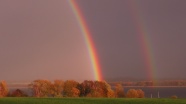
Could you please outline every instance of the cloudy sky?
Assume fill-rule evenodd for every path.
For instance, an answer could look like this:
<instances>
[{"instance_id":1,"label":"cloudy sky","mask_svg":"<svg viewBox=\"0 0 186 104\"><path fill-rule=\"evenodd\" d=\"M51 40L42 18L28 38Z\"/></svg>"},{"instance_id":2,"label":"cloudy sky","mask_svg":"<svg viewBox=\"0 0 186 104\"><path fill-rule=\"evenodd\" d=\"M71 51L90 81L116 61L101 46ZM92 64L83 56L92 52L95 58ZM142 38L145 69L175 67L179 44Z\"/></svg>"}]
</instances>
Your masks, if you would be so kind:
<instances>
[{"instance_id":1,"label":"cloudy sky","mask_svg":"<svg viewBox=\"0 0 186 104\"><path fill-rule=\"evenodd\" d=\"M148 79L149 74L154 79L186 79L185 73L186 65L186 50L185 46L186 42L186 18L185 7L186 1L184 0L106 0L78 0L76 1L84 17L94 42L100 62L103 77L106 79L119 79L123 78ZM76 18L69 4L66 0L15 0L1 0L0 3L0 80L31 80L40 78L41 79L73 79L77 80L94 79L93 71L91 65L89 56L83 36ZM148 69L144 51L153 57L149 63L154 63L154 69ZM149 42L145 44L152 50L144 49L141 37L145 34Z\"/></svg>"}]
</instances>

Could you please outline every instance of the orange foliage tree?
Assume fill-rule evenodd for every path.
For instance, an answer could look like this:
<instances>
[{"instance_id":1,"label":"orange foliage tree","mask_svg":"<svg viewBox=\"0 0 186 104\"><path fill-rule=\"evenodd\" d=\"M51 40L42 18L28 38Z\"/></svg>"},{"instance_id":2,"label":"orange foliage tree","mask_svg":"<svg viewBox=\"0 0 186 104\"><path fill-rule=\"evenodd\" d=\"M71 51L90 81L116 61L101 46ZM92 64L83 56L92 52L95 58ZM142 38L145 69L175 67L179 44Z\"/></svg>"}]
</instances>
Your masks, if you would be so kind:
<instances>
[{"instance_id":1,"label":"orange foliage tree","mask_svg":"<svg viewBox=\"0 0 186 104\"><path fill-rule=\"evenodd\" d=\"M94 85L94 83L95 82L86 80L84 81L80 84L77 85L77 89L78 88L80 92L80 96L84 97L88 95L91 91Z\"/></svg>"},{"instance_id":2,"label":"orange foliage tree","mask_svg":"<svg viewBox=\"0 0 186 104\"><path fill-rule=\"evenodd\" d=\"M115 96L119 98L121 98L125 96L124 93L124 89L122 85L123 84L117 83L115 86Z\"/></svg>"},{"instance_id":3,"label":"orange foliage tree","mask_svg":"<svg viewBox=\"0 0 186 104\"><path fill-rule=\"evenodd\" d=\"M112 98L116 97L115 94L115 93L112 89L108 89L107 96L108 98Z\"/></svg>"},{"instance_id":4,"label":"orange foliage tree","mask_svg":"<svg viewBox=\"0 0 186 104\"><path fill-rule=\"evenodd\" d=\"M128 91L126 96L129 98L144 98L144 93L141 89L135 90L136 89L132 89L128 90Z\"/></svg>"},{"instance_id":5,"label":"orange foliage tree","mask_svg":"<svg viewBox=\"0 0 186 104\"><path fill-rule=\"evenodd\" d=\"M106 97L106 93L104 93L103 84L101 81L94 81L92 88L91 86L91 90L90 93L86 96L89 97Z\"/></svg>"},{"instance_id":6,"label":"orange foliage tree","mask_svg":"<svg viewBox=\"0 0 186 104\"><path fill-rule=\"evenodd\" d=\"M30 85L31 89L32 87L33 92L33 96L38 97L46 97L51 95L51 82L47 80L34 80Z\"/></svg>"},{"instance_id":7,"label":"orange foliage tree","mask_svg":"<svg viewBox=\"0 0 186 104\"><path fill-rule=\"evenodd\" d=\"M114 97L114 95L113 91L110 86L106 81L94 81L91 86L90 91L86 96L89 97Z\"/></svg>"},{"instance_id":8,"label":"orange foliage tree","mask_svg":"<svg viewBox=\"0 0 186 104\"><path fill-rule=\"evenodd\" d=\"M126 95L128 98L138 98L138 94L136 90L135 89L132 89L128 90L128 91Z\"/></svg>"},{"instance_id":9,"label":"orange foliage tree","mask_svg":"<svg viewBox=\"0 0 186 104\"><path fill-rule=\"evenodd\" d=\"M104 92L106 97L112 98L115 97L114 91L112 90L110 85L105 81L102 81L102 88Z\"/></svg>"},{"instance_id":10,"label":"orange foliage tree","mask_svg":"<svg viewBox=\"0 0 186 104\"><path fill-rule=\"evenodd\" d=\"M77 87L79 83L73 80L68 80L64 82L64 88L63 93L65 97L78 97L80 93L79 89L77 89Z\"/></svg>"},{"instance_id":11,"label":"orange foliage tree","mask_svg":"<svg viewBox=\"0 0 186 104\"><path fill-rule=\"evenodd\" d=\"M0 97L6 97L8 94L8 90L7 85L5 81L1 81L0 84Z\"/></svg>"},{"instance_id":12,"label":"orange foliage tree","mask_svg":"<svg viewBox=\"0 0 186 104\"><path fill-rule=\"evenodd\" d=\"M51 84L51 95L54 97L62 97L63 95L62 96L64 85L64 81L60 80L54 80L54 82L55 83Z\"/></svg>"},{"instance_id":13,"label":"orange foliage tree","mask_svg":"<svg viewBox=\"0 0 186 104\"><path fill-rule=\"evenodd\" d=\"M136 90L138 94L138 98L144 98L145 96L144 92L140 89L138 89Z\"/></svg>"},{"instance_id":14,"label":"orange foliage tree","mask_svg":"<svg viewBox=\"0 0 186 104\"><path fill-rule=\"evenodd\" d=\"M74 87L73 87L71 91L72 93L72 97L79 97L80 93L79 89L78 89Z\"/></svg>"}]
</instances>

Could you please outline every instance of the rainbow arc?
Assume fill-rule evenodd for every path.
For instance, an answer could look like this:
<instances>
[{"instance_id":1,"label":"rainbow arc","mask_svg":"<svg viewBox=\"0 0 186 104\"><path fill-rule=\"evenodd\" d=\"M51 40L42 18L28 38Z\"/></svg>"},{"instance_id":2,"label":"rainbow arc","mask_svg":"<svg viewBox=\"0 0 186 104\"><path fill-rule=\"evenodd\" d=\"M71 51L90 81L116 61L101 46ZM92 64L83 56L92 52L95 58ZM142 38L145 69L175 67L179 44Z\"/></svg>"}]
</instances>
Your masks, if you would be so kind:
<instances>
[{"instance_id":1,"label":"rainbow arc","mask_svg":"<svg viewBox=\"0 0 186 104\"><path fill-rule=\"evenodd\" d=\"M69 3L76 17L80 28L85 41L87 46L90 58L94 72L95 79L99 81L102 80L101 68L100 67L98 57L96 52L96 48L95 48L93 40L91 36L91 34L89 30L85 20L81 12L81 11L78 6L75 0L68 0Z\"/></svg>"},{"instance_id":2,"label":"rainbow arc","mask_svg":"<svg viewBox=\"0 0 186 104\"><path fill-rule=\"evenodd\" d=\"M139 39L141 46L142 52L143 54L146 67L147 76L149 80L153 81L155 80L155 76L156 72L155 74L156 67L155 62L154 55L152 47L151 40L148 33L148 29L147 28L143 17L138 4L138 1L130 0L129 1L129 9L135 25L136 29Z\"/></svg>"}]
</instances>

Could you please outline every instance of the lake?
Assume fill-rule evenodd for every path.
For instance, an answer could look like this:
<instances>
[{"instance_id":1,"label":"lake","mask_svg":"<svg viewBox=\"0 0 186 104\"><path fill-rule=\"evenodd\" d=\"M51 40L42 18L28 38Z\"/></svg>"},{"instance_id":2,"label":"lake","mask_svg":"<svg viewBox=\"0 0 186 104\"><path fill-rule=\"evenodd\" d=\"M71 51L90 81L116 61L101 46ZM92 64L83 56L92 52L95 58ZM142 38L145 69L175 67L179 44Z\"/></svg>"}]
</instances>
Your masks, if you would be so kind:
<instances>
[{"instance_id":1,"label":"lake","mask_svg":"<svg viewBox=\"0 0 186 104\"><path fill-rule=\"evenodd\" d=\"M168 98L173 95L175 95L179 98L186 98L186 87L176 87L178 86L174 87L166 87L168 86L164 87L160 86L156 87L158 86L154 87L139 87L133 86L135 87L131 86L133 87L129 86L124 86L124 89L125 95L129 89L142 89L145 93L145 97L150 98L151 98L151 94L152 96L152 98L158 98L158 91L159 93L159 97L162 98Z\"/></svg>"}]
</instances>

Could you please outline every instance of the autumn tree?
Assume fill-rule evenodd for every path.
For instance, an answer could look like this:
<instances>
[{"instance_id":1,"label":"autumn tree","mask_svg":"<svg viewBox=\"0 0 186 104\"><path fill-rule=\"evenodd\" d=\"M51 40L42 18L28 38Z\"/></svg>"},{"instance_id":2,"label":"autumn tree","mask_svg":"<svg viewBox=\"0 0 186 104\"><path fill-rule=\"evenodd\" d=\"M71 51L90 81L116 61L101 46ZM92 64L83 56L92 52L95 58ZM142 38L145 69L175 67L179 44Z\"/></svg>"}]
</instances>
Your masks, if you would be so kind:
<instances>
[{"instance_id":1,"label":"autumn tree","mask_svg":"<svg viewBox=\"0 0 186 104\"><path fill-rule=\"evenodd\" d=\"M90 92L87 96L88 97L106 97L107 95L107 93L105 93L104 84L103 82L99 81L94 81L93 85Z\"/></svg>"},{"instance_id":2,"label":"autumn tree","mask_svg":"<svg viewBox=\"0 0 186 104\"><path fill-rule=\"evenodd\" d=\"M7 85L5 81L1 81L0 84L0 97L4 97L8 95L8 90Z\"/></svg>"},{"instance_id":3,"label":"autumn tree","mask_svg":"<svg viewBox=\"0 0 186 104\"><path fill-rule=\"evenodd\" d=\"M135 90L136 89L132 89L128 90L128 91L126 96L129 98L144 98L144 93L141 89Z\"/></svg>"},{"instance_id":4,"label":"autumn tree","mask_svg":"<svg viewBox=\"0 0 186 104\"><path fill-rule=\"evenodd\" d=\"M108 89L107 96L109 98L115 98L116 96L115 97L115 93L112 89Z\"/></svg>"},{"instance_id":5,"label":"autumn tree","mask_svg":"<svg viewBox=\"0 0 186 104\"><path fill-rule=\"evenodd\" d=\"M86 80L84 81L80 84L77 85L77 89L78 88L80 92L80 96L84 97L88 95L91 91L94 85L94 83L95 82Z\"/></svg>"},{"instance_id":6,"label":"autumn tree","mask_svg":"<svg viewBox=\"0 0 186 104\"><path fill-rule=\"evenodd\" d=\"M78 97L80 93L79 88L78 90L77 86L79 83L73 80L68 80L64 82L64 88L63 92L65 97Z\"/></svg>"},{"instance_id":7,"label":"autumn tree","mask_svg":"<svg viewBox=\"0 0 186 104\"><path fill-rule=\"evenodd\" d=\"M64 81L60 80L54 80L54 82L55 83L51 84L51 95L54 97L62 97L63 95L62 96L64 85Z\"/></svg>"},{"instance_id":8,"label":"autumn tree","mask_svg":"<svg viewBox=\"0 0 186 104\"><path fill-rule=\"evenodd\" d=\"M136 90L138 94L138 98L144 98L145 96L144 92L140 89L138 89Z\"/></svg>"},{"instance_id":9,"label":"autumn tree","mask_svg":"<svg viewBox=\"0 0 186 104\"><path fill-rule=\"evenodd\" d=\"M79 97L80 93L79 89L78 89L74 87L73 87L71 91L72 93L72 97Z\"/></svg>"},{"instance_id":10,"label":"autumn tree","mask_svg":"<svg viewBox=\"0 0 186 104\"><path fill-rule=\"evenodd\" d=\"M33 91L33 95L36 97L46 97L51 95L51 82L47 80L35 80L30 84L30 88L31 87Z\"/></svg>"},{"instance_id":11,"label":"autumn tree","mask_svg":"<svg viewBox=\"0 0 186 104\"><path fill-rule=\"evenodd\" d=\"M104 92L106 92L104 87L105 87L103 82L99 81L95 81L94 83L94 87L92 91L92 97L106 97L106 94L108 94Z\"/></svg>"},{"instance_id":12,"label":"autumn tree","mask_svg":"<svg viewBox=\"0 0 186 104\"><path fill-rule=\"evenodd\" d=\"M122 85L123 84L117 83L115 86L115 96L119 98L121 98L125 96L124 93L124 89Z\"/></svg>"},{"instance_id":13,"label":"autumn tree","mask_svg":"<svg viewBox=\"0 0 186 104\"><path fill-rule=\"evenodd\" d=\"M102 85L103 92L105 96L111 98L115 97L114 91L112 90L110 85L105 81L101 81Z\"/></svg>"},{"instance_id":14,"label":"autumn tree","mask_svg":"<svg viewBox=\"0 0 186 104\"><path fill-rule=\"evenodd\" d=\"M135 89L132 89L128 90L128 91L126 95L128 98L138 98L138 94L136 90Z\"/></svg>"},{"instance_id":15,"label":"autumn tree","mask_svg":"<svg viewBox=\"0 0 186 104\"><path fill-rule=\"evenodd\" d=\"M92 85L90 86L90 90L88 94L85 96L90 97L114 97L113 91L108 83L104 81L95 81L89 85Z\"/></svg>"}]
</instances>

